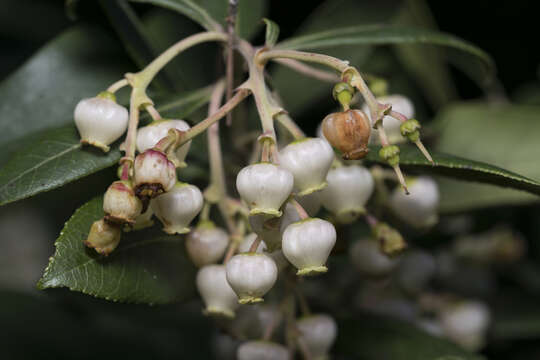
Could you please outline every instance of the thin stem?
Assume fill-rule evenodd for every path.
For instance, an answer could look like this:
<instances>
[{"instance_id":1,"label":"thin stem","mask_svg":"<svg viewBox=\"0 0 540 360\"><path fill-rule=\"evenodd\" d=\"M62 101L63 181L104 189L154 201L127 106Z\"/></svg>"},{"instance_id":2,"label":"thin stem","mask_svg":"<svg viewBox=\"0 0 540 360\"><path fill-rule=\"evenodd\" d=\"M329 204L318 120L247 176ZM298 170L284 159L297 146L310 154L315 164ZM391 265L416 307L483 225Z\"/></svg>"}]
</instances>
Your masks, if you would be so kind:
<instances>
[{"instance_id":1,"label":"thin stem","mask_svg":"<svg viewBox=\"0 0 540 360\"><path fill-rule=\"evenodd\" d=\"M387 114L392 117L398 120L403 123L404 122L405 122L408 120L406 116L403 114L394 110L392 110Z\"/></svg>"},{"instance_id":2,"label":"thin stem","mask_svg":"<svg viewBox=\"0 0 540 360\"><path fill-rule=\"evenodd\" d=\"M146 104L145 110L147 111L154 121L158 121L162 119L162 117L154 106L150 104L148 104L147 106Z\"/></svg>"},{"instance_id":3,"label":"thin stem","mask_svg":"<svg viewBox=\"0 0 540 360\"><path fill-rule=\"evenodd\" d=\"M274 61L288 67L297 72L312 78L325 82L336 83L340 81L340 78L334 73L318 69L305 64L297 60L284 58L280 59L279 58Z\"/></svg>"},{"instance_id":4,"label":"thin stem","mask_svg":"<svg viewBox=\"0 0 540 360\"><path fill-rule=\"evenodd\" d=\"M376 126L378 133L381 145L384 147L390 145L385 131L381 122L380 121L376 123ZM398 164L394 165L392 165L392 166L401 185L407 195L409 194L409 192L402 172Z\"/></svg>"},{"instance_id":5,"label":"thin stem","mask_svg":"<svg viewBox=\"0 0 540 360\"><path fill-rule=\"evenodd\" d=\"M226 75L227 86L226 93L226 97L228 101L231 98L233 93L234 71L234 57L235 29L236 20L237 12L237 8L239 0L229 0L227 23L227 33L228 37L227 44ZM232 119L230 112L227 116L227 125L230 126Z\"/></svg>"},{"instance_id":6,"label":"thin stem","mask_svg":"<svg viewBox=\"0 0 540 360\"><path fill-rule=\"evenodd\" d=\"M122 79L117 81L108 87L107 90L109 92L114 93L120 89L130 84L128 82L126 79Z\"/></svg>"},{"instance_id":7,"label":"thin stem","mask_svg":"<svg viewBox=\"0 0 540 360\"><path fill-rule=\"evenodd\" d=\"M299 304L300 310L303 316L309 316L311 313L308 302L307 301L304 295L301 291L296 285L294 288Z\"/></svg>"},{"instance_id":8,"label":"thin stem","mask_svg":"<svg viewBox=\"0 0 540 360\"><path fill-rule=\"evenodd\" d=\"M276 116L276 120L278 120L281 125L293 136L295 140L299 140L304 138L305 134L302 130L292 119L288 114L284 113L281 113Z\"/></svg>"},{"instance_id":9,"label":"thin stem","mask_svg":"<svg viewBox=\"0 0 540 360\"><path fill-rule=\"evenodd\" d=\"M260 236L257 236L255 240L252 243L249 249L249 252L256 252L257 249L261 243L262 239Z\"/></svg>"},{"instance_id":10,"label":"thin stem","mask_svg":"<svg viewBox=\"0 0 540 360\"><path fill-rule=\"evenodd\" d=\"M226 187L225 178L222 155L219 132L219 123L216 122L209 127L207 134L208 147L210 167L210 187L214 189L217 203L226 196ZM208 115L210 116L218 112L224 92L225 85L221 81L214 89L212 93L209 106Z\"/></svg>"},{"instance_id":11,"label":"thin stem","mask_svg":"<svg viewBox=\"0 0 540 360\"><path fill-rule=\"evenodd\" d=\"M281 58L283 58L304 61L325 65L334 69L341 73L349 67L349 63L334 57L322 54L304 52L293 50L285 50L273 49L275 50L270 50L259 53L257 57L259 64L264 64L270 60Z\"/></svg>"},{"instance_id":12,"label":"thin stem","mask_svg":"<svg viewBox=\"0 0 540 360\"><path fill-rule=\"evenodd\" d=\"M250 95L250 91L247 89L240 89L231 99L220 108L217 112L203 120L186 132L184 134L178 143L177 147L181 146L204 131L213 124L222 118L233 109L242 101L248 96Z\"/></svg>"},{"instance_id":13,"label":"thin stem","mask_svg":"<svg viewBox=\"0 0 540 360\"><path fill-rule=\"evenodd\" d=\"M133 161L135 153L136 147L136 138L137 130L139 119L139 106L136 100L137 96L137 92L136 89L133 89L131 94L130 103L130 107L128 129L125 144L125 157L129 160Z\"/></svg>"},{"instance_id":14,"label":"thin stem","mask_svg":"<svg viewBox=\"0 0 540 360\"><path fill-rule=\"evenodd\" d=\"M309 214L306 211L296 199L293 198L288 201L295 207L295 209L299 215L302 220L309 218Z\"/></svg>"}]
</instances>

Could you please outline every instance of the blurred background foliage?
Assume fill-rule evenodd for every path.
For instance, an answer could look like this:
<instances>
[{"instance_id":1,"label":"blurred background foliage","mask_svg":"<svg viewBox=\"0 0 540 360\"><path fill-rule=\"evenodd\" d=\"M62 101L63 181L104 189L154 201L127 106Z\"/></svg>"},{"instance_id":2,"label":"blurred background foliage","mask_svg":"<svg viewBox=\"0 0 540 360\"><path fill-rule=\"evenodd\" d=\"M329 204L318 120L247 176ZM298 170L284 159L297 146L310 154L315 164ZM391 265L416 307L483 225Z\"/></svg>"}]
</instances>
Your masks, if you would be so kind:
<instances>
[{"instance_id":1,"label":"blurred background foliage","mask_svg":"<svg viewBox=\"0 0 540 360\"><path fill-rule=\"evenodd\" d=\"M540 146L537 137L540 132L540 87L533 11L527 11L528 1L482 2L405 1L393 0L368 1L340 0L312 1L293 6L287 1L261 1L249 0L247 21L240 24L240 33L259 44L264 41L263 26L257 19L266 16L280 24L281 38L342 26L386 22L417 25L439 29L468 40L491 54L496 62L498 80L487 87L474 82L438 49L409 45L375 47L367 46L341 46L327 52L348 60L358 68L389 80L389 93L403 93L414 100L419 119L425 124L428 144L434 149L495 165L540 180ZM68 218L82 204L101 194L114 177L114 170L110 168L53 191L0 208L0 357L7 359L32 358L66 359L70 358L195 359L226 358L224 348L215 346L216 326L200 314L200 302L193 297L187 303L152 307L111 303L63 289L39 291L34 288L54 250L53 243ZM32 137L18 140L21 135L67 124L78 100L96 93L126 72L138 69L179 38L201 30L197 24L173 12L147 5L112 1L4 0L0 12L0 135L0 165L9 159L15 149L32 143ZM485 300L495 313L484 355L491 359L532 359L540 357L540 272L538 243L540 214L537 196L515 190L440 178L442 222L428 233L403 228L405 236L414 247L423 247L435 255L448 251L455 237L465 234L478 234L502 225L525 239L528 254L520 261L506 265L464 265L447 278L439 272L431 285ZM451 359L443 354L476 358L414 329L405 322L387 324L361 314L351 298L343 304L321 295L321 286L333 286L331 293L343 293L346 284L354 283L356 275L338 253L330 275L313 281L307 292L316 309L327 310L338 309L343 325L335 351L337 359ZM332 85L308 79L274 63L269 68L273 86L280 91L285 107L308 133L313 134L322 118L336 106L329 95ZM213 83L223 63L217 45L204 45L170 63L152 90L157 98L171 90L179 92L197 89ZM197 165L185 175L192 181L206 183L204 139L198 139L191 154ZM224 19L227 1L197 0L218 19ZM345 239L354 240L368 233L360 224L341 233ZM187 119L194 122L202 119L204 111L194 111ZM254 117L252 109L239 109Z\"/></svg>"}]
</instances>

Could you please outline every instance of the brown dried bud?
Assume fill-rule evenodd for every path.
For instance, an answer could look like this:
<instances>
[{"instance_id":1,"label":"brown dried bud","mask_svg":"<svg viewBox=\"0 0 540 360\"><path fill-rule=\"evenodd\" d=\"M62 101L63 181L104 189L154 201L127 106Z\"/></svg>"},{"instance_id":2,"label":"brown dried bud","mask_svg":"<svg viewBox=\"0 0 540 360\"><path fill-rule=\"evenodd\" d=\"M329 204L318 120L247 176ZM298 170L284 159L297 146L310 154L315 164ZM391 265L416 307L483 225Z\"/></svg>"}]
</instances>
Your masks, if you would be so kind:
<instances>
[{"instance_id":1,"label":"brown dried bud","mask_svg":"<svg viewBox=\"0 0 540 360\"><path fill-rule=\"evenodd\" d=\"M96 252L106 256L112 252L119 244L121 236L121 232L120 225L107 222L103 219L101 219L92 223L88 237L84 242L87 247L94 248Z\"/></svg>"},{"instance_id":2,"label":"brown dried bud","mask_svg":"<svg viewBox=\"0 0 540 360\"><path fill-rule=\"evenodd\" d=\"M350 110L330 114L323 119L322 130L325 137L332 146L340 150L343 154L343 158L347 160L354 160L364 158L369 151L367 147L371 131L371 127L369 119L365 113L360 110Z\"/></svg>"}]
</instances>

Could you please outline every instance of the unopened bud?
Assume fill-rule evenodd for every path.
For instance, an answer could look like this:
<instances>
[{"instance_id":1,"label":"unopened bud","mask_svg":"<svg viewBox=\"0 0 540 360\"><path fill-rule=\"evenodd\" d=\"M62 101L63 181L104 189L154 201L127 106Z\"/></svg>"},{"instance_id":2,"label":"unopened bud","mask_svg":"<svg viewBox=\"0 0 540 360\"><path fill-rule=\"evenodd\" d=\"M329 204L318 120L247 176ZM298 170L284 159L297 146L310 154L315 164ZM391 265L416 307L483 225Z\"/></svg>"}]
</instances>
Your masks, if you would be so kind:
<instances>
[{"instance_id":1,"label":"unopened bud","mask_svg":"<svg viewBox=\"0 0 540 360\"><path fill-rule=\"evenodd\" d=\"M176 182L176 168L173 162L171 162L163 152L153 149L149 149L138 155L135 160L134 167L134 173L135 191L138 197L144 201L155 197L172 189Z\"/></svg>"},{"instance_id":2,"label":"unopened bud","mask_svg":"<svg viewBox=\"0 0 540 360\"><path fill-rule=\"evenodd\" d=\"M95 249L95 251L103 255L109 255L118 245L121 238L121 230L120 225L110 223L102 219L101 219L92 223L88 237L84 242L85 245Z\"/></svg>"},{"instance_id":3,"label":"unopened bud","mask_svg":"<svg viewBox=\"0 0 540 360\"><path fill-rule=\"evenodd\" d=\"M103 209L106 215L105 217L107 221L122 224L126 223L131 225L135 223L135 220L142 210L142 204L140 199L136 196L132 185L130 181L124 181L120 180L112 183L107 190L104 196Z\"/></svg>"},{"instance_id":4,"label":"unopened bud","mask_svg":"<svg viewBox=\"0 0 540 360\"><path fill-rule=\"evenodd\" d=\"M349 106L354 94L355 90L350 84L344 82L340 82L334 86L333 91L332 93L335 100L339 101L342 106L347 110Z\"/></svg>"},{"instance_id":5,"label":"unopened bud","mask_svg":"<svg viewBox=\"0 0 540 360\"><path fill-rule=\"evenodd\" d=\"M400 151L399 147L395 145L386 145L388 146L383 146L379 151L379 156L384 160L391 166L395 166L399 164L400 156L399 158Z\"/></svg>"},{"instance_id":6,"label":"unopened bud","mask_svg":"<svg viewBox=\"0 0 540 360\"><path fill-rule=\"evenodd\" d=\"M406 242L398 231L388 225L388 224L380 222L373 229L373 236L379 241L379 245L382 251L386 254L390 256L396 255L403 251L407 246Z\"/></svg>"},{"instance_id":7,"label":"unopened bud","mask_svg":"<svg viewBox=\"0 0 540 360\"><path fill-rule=\"evenodd\" d=\"M400 128L400 132L402 136L407 137L411 142L415 142L419 140L420 136L419 130L421 127L420 123L415 119L409 119L401 124Z\"/></svg>"}]
</instances>

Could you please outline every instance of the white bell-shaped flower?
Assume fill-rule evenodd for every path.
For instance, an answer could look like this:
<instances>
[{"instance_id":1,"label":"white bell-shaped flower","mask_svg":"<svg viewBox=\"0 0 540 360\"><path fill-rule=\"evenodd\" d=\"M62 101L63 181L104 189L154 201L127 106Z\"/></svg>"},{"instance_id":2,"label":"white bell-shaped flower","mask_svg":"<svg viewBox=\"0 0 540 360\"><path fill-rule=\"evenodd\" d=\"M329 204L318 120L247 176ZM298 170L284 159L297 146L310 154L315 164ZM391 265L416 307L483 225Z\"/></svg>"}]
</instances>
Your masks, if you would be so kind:
<instances>
[{"instance_id":1,"label":"white bell-shaped flower","mask_svg":"<svg viewBox=\"0 0 540 360\"><path fill-rule=\"evenodd\" d=\"M294 188L297 195L302 196L321 190L326 186L326 177L334 159L334 151L327 141L319 138L305 138L291 143L281 150L279 156L280 162L280 166L290 171L294 177Z\"/></svg>"},{"instance_id":2,"label":"white bell-shaped flower","mask_svg":"<svg viewBox=\"0 0 540 360\"><path fill-rule=\"evenodd\" d=\"M351 166L343 166L335 168L329 171L327 178L328 186L322 191L320 195L323 206L330 211L335 214L338 221L344 223L350 223L357 219L360 215L365 213L365 205L374 191L374 181L372 176L368 169L359 165L353 165Z\"/></svg>"},{"instance_id":3,"label":"white bell-shaped flower","mask_svg":"<svg viewBox=\"0 0 540 360\"><path fill-rule=\"evenodd\" d=\"M237 175L236 184L237 189L240 195L250 208L250 215L263 214L279 217L282 213L279 209L289 196L292 190L294 182L293 175L287 170L271 163L257 163L243 168Z\"/></svg>"},{"instance_id":4,"label":"white bell-shaped flower","mask_svg":"<svg viewBox=\"0 0 540 360\"><path fill-rule=\"evenodd\" d=\"M476 301L465 301L457 304L452 304L443 309L439 315L442 327L446 336L463 347L472 351L476 351L483 347L485 343L486 332L490 322L490 312L488 307L483 303Z\"/></svg>"},{"instance_id":5,"label":"white bell-shaped flower","mask_svg":"<svg viewBox=\"0 0 540 360\"><path fill-rule=\"evenodd\" d=\"M229 242L229 237L227 233L224 229L217 227L210 221L200 223L193 231L191 231L188 235L185 242L187 252L190 258L197 267L202 267L202 266L218 262L224 255Z\"/></svg>"},{"instance_id":6,"label":"white bell-shaped flower","mask_svg":"<svg viewBox=\"0 0 540 360\"><path fill-rule=\"evenodd\" d=\"M289 351L285 346L273 342L257 340L259 341L250 341L246 342L239 346L237 353L237 360L290 360Z\"/></svg>"},{"instance_id":7,"label":"white bell-shaped flower","mask_svg":"<svg viewBox=\"0 0 540 360\"><path fill-rule=\"evenodd\" d=\"M337 336L337 325L335 321L331 316L324 314L317 314L302 318L296 322L300 334L300 338L306 345L313 360L325 360L329 359L329 352Z\"/></svg>"},{"instance_id":8,"label":"white bell-shaped flower","mask_svg":"<svg viewBox=\"0 0 540 360\"><path fill-rule=\"evenodd\" d=\"M238 302L242 304L262 302L264 296L273 286L277 278L278 271L275 263L271 258L266 255L258 253L242 253L234 256L227 262L226 267L227 280L232 288L238 296Z\"/></svg>"},{"instance_id":9,"label":"white bell-shaped flower","mask_svg":"<svg viewBox=\"0 0 540 360\"><path fill-rule=\"evenodd\" d=\"M336 241L336 231L334 227L330 222L316 218L309 218L293 223L286 228L283 234L282 245L282 250L286 258L298 269L297 275L311 275L319 273L323 273L327 271L326 262L331 251Z\"/></svg>"},{"instance_id":10,"label":"white bell-shaped flower","mask_svg":"<svg viewBox=\"0 0 540 360\"><path fill-rule=\"evenodd\" d=\"M408 118L413 118L415 115L415 111L413 103L406 97L398 94L394 94L377 98L378 101L383 104L392 104L392 109L404 115ZM389 116L385 116L383 119L383 126L387 135L388 139L390 143L398 143L406 141L407 139L401 135L400 129L401 121ZM378 144L380 141L377 129L372 129L372 134L370 138L370 143ZM370 112L367 104L364 104L362 108L363 111L370 116ZM373 121L370 117L370 120L373 124Z\"/></svg>"},{"instance_id":11,"label":"white bell-shaped flower","mask_svg":"<svg viewBox=\"0 0 540 360\"><path fill-rule=\"evenodd\" d=\"M362 238L353 243L350 249L350 255L351 261L358 271L364 275L372 277L380 277L388 275L398 265L398 259L390 257L382 252L377 241L371 238Z\"/></svg>"},{"instance_id":12,"label":"white bell-shaped flower","mask_svg":"<svg viewBox=\"0 0 540 360\"><path fill-rule=\"evenodd\" d=\"M249 216L249 221L251 229L259 236L260 236L266 245L265 250L272 251L276 250L281 248L281 239L280 224L285 214L278 218L262 214L255 215Z\"/></svg>"},{"instance_id":13,"label":"white bell-shaped flower","mask_svg":"<svg viewBox=\"0 0 540 360\"><path fill-rule=\"evenodd\" d=\"M226 272L225 265L206 265L199 270L196 277L196 282L197 288L206 306L204 313L210 315L215 315L233 318L235 314L235 310L238 306L237 296L230 286L226 278Z\"/></svg>"},{"instance_id":14,"label":"white bell-shaped flower","mask_svg":"<svg viewBox=\"0 0 540 360\"><path fill-rule=\"evenodd\" d=\"M132 185L130 181L114 181L109 187L104 195L103 208L106 215L106 219L111 222L133 224L134 224L136 219L141 213L143 205L140 199L136 196Z\"/></svg>"},{"instance_id":15,"label":"white bell-shaped flower","mask_svg":"<svg viewBox=\"0 0 540 360\"><path fill-rule=\"evenodd\" d=\"M174 186L176 182L176 166L167 157L163 152L150 149L136 156L134 163L134 183L137 196L144 198L152 198L164 192L171 190Z\"/></svg>"},{"instance_id":16,"label":"white bell-shaped flower","mask_svg":"<svg viewBox=\"0 0 540 360\"><path fill-rule=\"evenodd\" d=\"M172 119L174 120L159 120L152 123L139 129L138 128L136 144L137 150L141 153L148 149L152 148L163 138L167 136L169 130L175 128L181 131L186 131L190 129L189 124L183 120ZM191 141L190 141L176 149L176 159L178 167L185 167L186 165L184 161L189 151Z\"/></svg>"},{"instance_id":17,"label":"white bell-shaped flower","mask_svg":"<svg viewBox=\"0 0 540 360\"><path fill-rule=\"evenodd\" d=\"M78 102L74 112L74 121L81 137L81 143L95 146L107 153L110 149L109 145L119 138L127 130L129 114L126 108L118 104L114 100L114 95L110 93L103 93L108 95L103 96L99 95L97 97L84 99Z\"/></svg>"},{"instance_id":18,"label":"white bell-shaped flower","mask_svg":"<svg viewBox=\"0 0 540 360\"><path fill-rule=\"evenodd\" d=\"M407 186L410 194L406 195L401 188L396 188L391 195L389 204L394 213L405 222L415 227L419 228L432 226L437 223L438 219L439 191L437 183L431 177L421 176L420 177L407 179Z\"/></svg>"},{"instance_id":19,"label":"white bell-shaped flower","mask_svg":"<svg viewBox=\"0 0 540 360\"><path fill-rule=\"evenodd\" d=\"M242 241L238 246L238 252L241 253L245 253L249 252L251 247L253 243L257 239L258 235L255 233L251 233L246 235ZM266 243L262 240L261 240L255 251L257 253L261 253L267 249Z\"/></svg>"},{"instance_id":20,"label":"white bell-shaped flower","mask_svg":"<svg viewBox=\"0 0 540 360\"><path fill-rule=\"evenodd\" d=\"M195 217L201 210L203 205L203 197L200 191L196 186L184 183L177 182L175 186L168 192L159 196L152 201L151 205L155 214L164 226L163 230L169 234L182 234L190 231L188 226Z\"/></svg>"}]
</instances>

